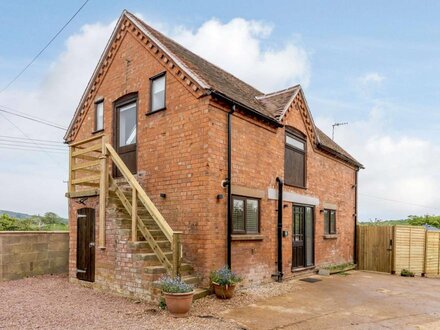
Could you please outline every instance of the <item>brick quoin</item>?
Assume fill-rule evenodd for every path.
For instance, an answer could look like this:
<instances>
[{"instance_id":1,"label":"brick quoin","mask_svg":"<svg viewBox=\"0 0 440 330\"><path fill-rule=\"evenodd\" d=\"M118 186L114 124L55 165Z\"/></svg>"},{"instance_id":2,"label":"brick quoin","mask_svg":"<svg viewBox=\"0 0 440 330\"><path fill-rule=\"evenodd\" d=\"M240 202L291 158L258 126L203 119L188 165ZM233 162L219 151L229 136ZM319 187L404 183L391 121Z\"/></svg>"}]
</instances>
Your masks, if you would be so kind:
<instances>
[{"instance_id":1,"label":"brick quoin","mask_svg":"<svg viewBox=\"0 0 440 330\"><path fill-rule=\"evenodd\" d=\"M95 100L104 98L104 134L113 137L114 102L123 96L133 92L138 92L137 127L137 179L173 230L182 231L184 259L192 265L204 284L208 284L209 272L226 264L227 198L217 199L217 195L228 193L221 183L227 176L227 116L230 106L208 95L202 97L155 52L146 45L138 30L129 27L119 31L105 70L95 88L93 97L83 111L83 118L71 143L93 136ZM260 201L260 241L232 241L232 268L244 276L244 286L270 281L277 268L277 200L268 198L268 189L278 189L276 177L284 178L284 157L285 125L291 126L307 135L307 189L285 186L284 191L317 198L320 204L314 207L315 227L314 244L315 266L352 262L354 249L355 185L357 167L316 148L312 132L307 127L307 119L299 108L305 101L300 93L284 117L280 128L247 114L239 107L232 119L232 186L249 188L264 192L264 196ZM106 213L106 250L96 249L95 283L90 285L123 294L142 297L150 285L142 282L152 280L142 275L142 265L133 259L128 244L131 235L118 229L117 211L108 206ZM81 207L91 207L96 209L96 236L98 232L99 197L90 197L85 200L69 198L70 244L69 276L72 282L79 282L76 278L76 213ZM150 77L166 71L166 110L148 115L150 104ZM283 271L286 277L292 276L292 202L284 202L283 227L290 234L283 238ZM324 202L337 206L337 238L324 239ZM164 192L167 198L159 197Z\"/></svg>"}]
</instances>

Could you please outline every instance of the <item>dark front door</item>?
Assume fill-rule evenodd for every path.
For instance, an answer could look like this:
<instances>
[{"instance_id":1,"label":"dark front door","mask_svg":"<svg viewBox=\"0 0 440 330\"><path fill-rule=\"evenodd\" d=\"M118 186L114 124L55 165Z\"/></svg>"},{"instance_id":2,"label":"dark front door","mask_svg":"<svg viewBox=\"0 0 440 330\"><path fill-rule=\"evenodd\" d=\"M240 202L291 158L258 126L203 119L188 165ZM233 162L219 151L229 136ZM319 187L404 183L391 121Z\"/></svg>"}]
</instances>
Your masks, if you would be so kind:
<instances>
[{"instance_id":1,"label":"dark front door","mask_svg":"<svg viewBox=\"0 0 440 330\"><path fill-rule=\"evenodd\" d=\"M116 103L115 112L115 134L114 139L116 147L116 151L132 173L137 173L137 103L136 96L130 96ZM120 173L115 168L114 173L116 176L120 176Z\"/></svg>"},{"instance_id":2,"label":"dark front door","mask_svg":"<svg viewBox=\"0 0 440 330\"><path fill-rule=\"evenodd\" d=\"M292 269L294 269L313 266L314 262L314 229L313 208L308 206L293 206L292 231Z\"/></svg>"},{"instance_id":3,"label":"dark front door","mask_svg":"<svg viewBox=\"0 0 440 330\"><path fill-rule=\"evenodd\" d=\"M82 208L77 211L77 278L81 280L92 282L94 281L95 255L95 210L91 208Z\"/></svg>"}]
</instances>

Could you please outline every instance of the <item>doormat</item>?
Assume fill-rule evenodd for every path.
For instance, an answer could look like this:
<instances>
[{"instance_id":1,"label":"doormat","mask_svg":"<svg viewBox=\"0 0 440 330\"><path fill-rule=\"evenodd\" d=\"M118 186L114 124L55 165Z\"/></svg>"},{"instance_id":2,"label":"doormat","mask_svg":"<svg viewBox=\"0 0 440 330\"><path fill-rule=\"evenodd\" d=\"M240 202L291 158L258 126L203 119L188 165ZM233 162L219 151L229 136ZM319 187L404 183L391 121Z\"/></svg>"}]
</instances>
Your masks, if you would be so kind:
<instances>
[{"instance_id":1,"label":"doormat","mask_svg":"<svg viewBox=\"0 0 440 330\"><path fill-rule=\"evenodd\" d=\"M309 283L313 283L317 282L322 281L321 279L311 278L303 278L305 279L300 279L300 281L308 282Z\"/></svg>"}]
</instances>

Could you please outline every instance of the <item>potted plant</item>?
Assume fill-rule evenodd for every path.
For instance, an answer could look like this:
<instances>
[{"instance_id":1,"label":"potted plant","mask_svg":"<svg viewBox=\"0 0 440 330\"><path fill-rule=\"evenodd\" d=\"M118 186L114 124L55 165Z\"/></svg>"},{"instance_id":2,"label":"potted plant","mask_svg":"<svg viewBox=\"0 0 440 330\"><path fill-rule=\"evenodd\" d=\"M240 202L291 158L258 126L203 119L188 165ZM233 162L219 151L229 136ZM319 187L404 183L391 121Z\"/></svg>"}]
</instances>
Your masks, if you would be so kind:
<instances>
[{"instance_id":1,"label":"potted plant","mask_svg":"<svg viewBox=\"0 0 440 330\"><path fill-rule=\"evenodd\" d=\"M415 277L415 274L409 270L405 269L402 269L401 272L401 276L406 277Z\"/></svg>"},{"instance_id":2,"label":"potted plant","mask_svg":"<svg viewBox=\"0 0 440 330\"><path fill-rule=\"evenodd\" d=\"M168 276L163 276L158 282L159 285L165 298L166 305L169 311L173 316L178 317L186 317L189 313L192 303L193 299L194 291L192 286L182 281L180 277L172 278Z\"/></svg>"},{"instance_id":3,"label":"potted plant","mask_svg":"<svg viewBox=\"0 0 440 330\"><path fill-rule=\"evenodd\" d=\"M217 298L224 299L229 299L233 297L235 289L237 283L241 282L242 278L238 275L230 270L227 266L226 266L216 271L212 271L210 278Z\"/></svg>"}]
</instances>

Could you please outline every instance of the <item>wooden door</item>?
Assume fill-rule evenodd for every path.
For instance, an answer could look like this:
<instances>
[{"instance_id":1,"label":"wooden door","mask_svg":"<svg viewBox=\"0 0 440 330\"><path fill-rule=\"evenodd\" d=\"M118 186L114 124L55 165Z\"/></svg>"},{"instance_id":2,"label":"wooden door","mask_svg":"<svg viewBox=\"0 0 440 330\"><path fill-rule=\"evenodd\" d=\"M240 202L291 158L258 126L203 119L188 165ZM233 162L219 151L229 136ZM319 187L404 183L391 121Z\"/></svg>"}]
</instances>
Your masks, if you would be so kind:
<instances>
[{"instance_id":1,"label":"wooden door","mask_svg":"<svg viewBox=\"0 0 440 330\"><path fill-rule=\"evenodd\" d=\"M131 96L125 97L116 103L115 112L115 121L114 140L117 152L128 168L133 174L137 173L137 95L129 95ZM114 172L114 176L121 176L119 172L115 167Z\"/></svg>"},{"instance_id":2,"label":"wooden door","mask_svg":"<svg viewBox=\"0 0 440 330\"><path fill-rule=\"evenodd\" d=\"M82 208L77 211L77 278L84 281L94 282L95 260L95 210L91 208Z\"/></svg>"},{"instance_id":3,"label":"wooden door","mask_svg":"<svg viewBox=\"0 0 440 330\"><path fill-rule=\"evenodd\" d=\"M300 268L305 266L305 254L304 239L305 234L304 207L294 206L293 209L293 217L292 240L292 268Z\"/></svg>"},{"instance_id":4,"label":"wooden door","mask_svg":"<svg viewBox=\"0 0 440 330\"><path fill-rule=\"evenodd\" d=\"M358 269L363 270L369 270L373 271L391 273L393 269L393 227L391 226L357 225L357 243Z\"/></svg>"}]
</instances>

